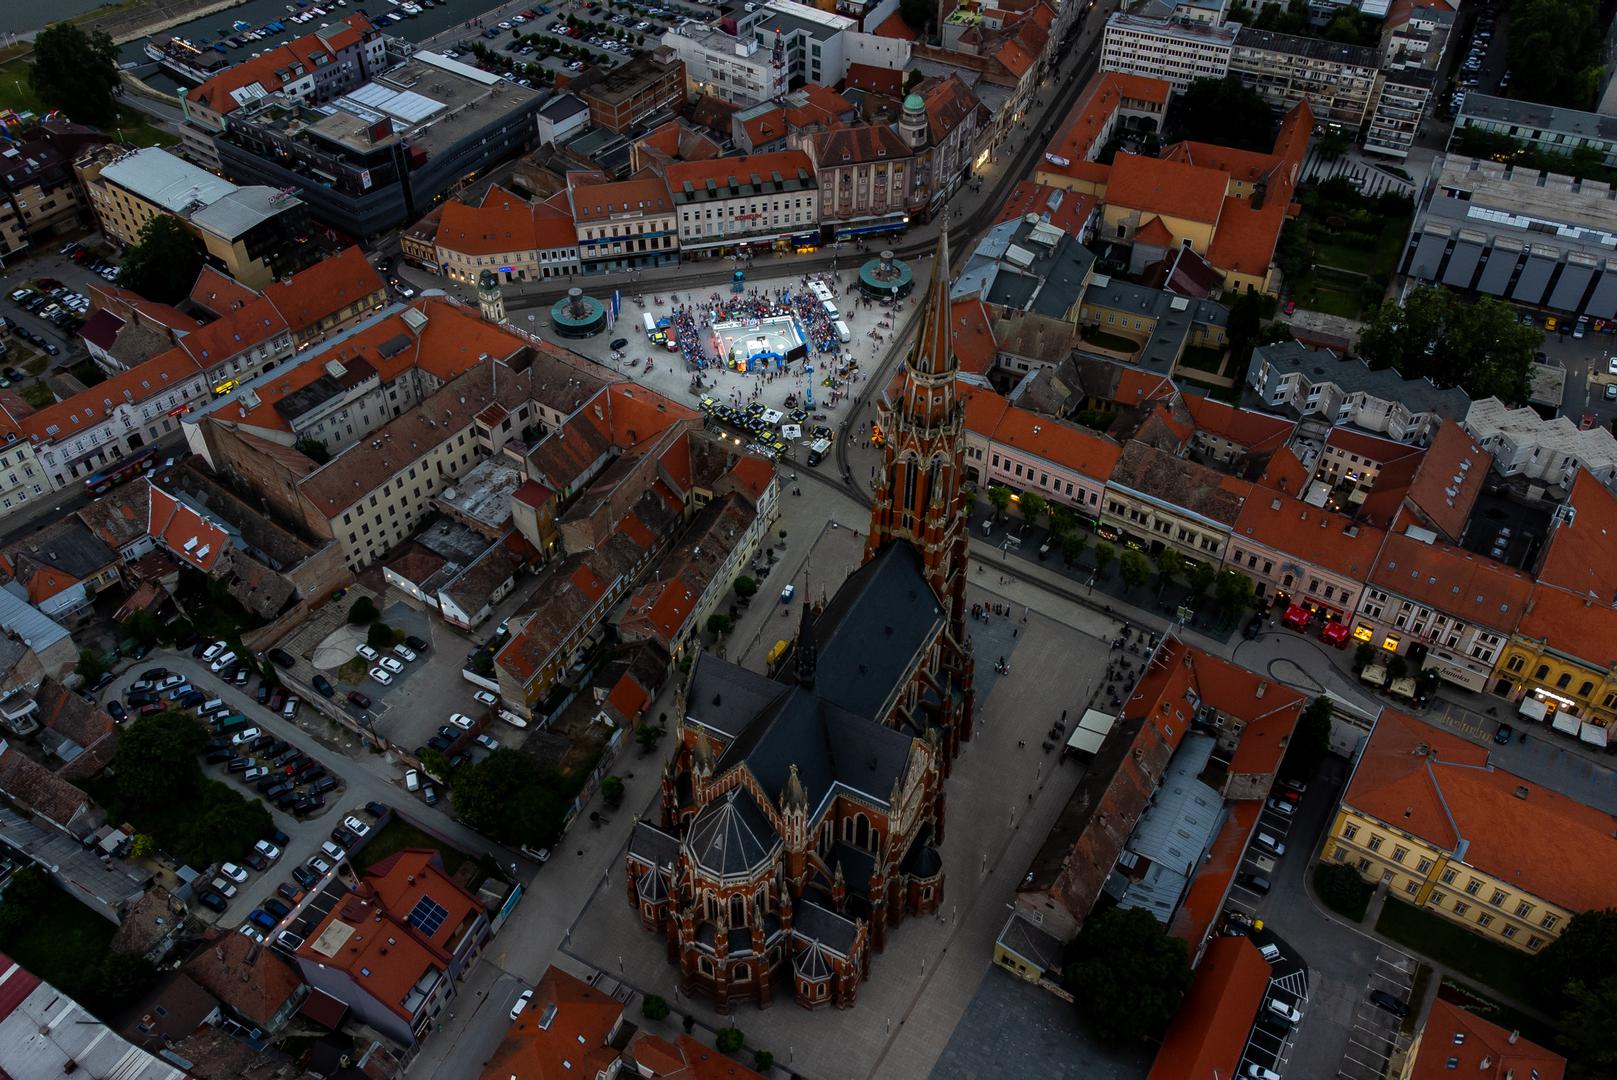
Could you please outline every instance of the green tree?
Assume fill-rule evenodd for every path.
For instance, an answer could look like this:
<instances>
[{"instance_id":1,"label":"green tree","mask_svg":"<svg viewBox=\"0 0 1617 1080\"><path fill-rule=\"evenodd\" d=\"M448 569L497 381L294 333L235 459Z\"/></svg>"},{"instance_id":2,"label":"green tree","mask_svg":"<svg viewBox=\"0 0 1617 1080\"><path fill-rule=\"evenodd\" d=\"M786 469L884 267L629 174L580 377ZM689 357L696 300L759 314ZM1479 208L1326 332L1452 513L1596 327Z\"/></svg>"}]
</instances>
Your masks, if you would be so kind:
<instances>
[{"instance_id":1,"label":"green tree","mask_svg":"<svg viewBox=\"0 0 1617 1080\"><path fill-rule=\"evenodd\" d=\"M275 828L274 822L261 800L245 798L237 789L212 779L203 781L203 796L194 811L186 815L175 834L169 838L178 855L198 865L236 858Z\"/></svg>"},{"instance_id":2,"label":"green tree","mask_svg":"<svg viewBox=\"0 0 1617 1080\"><path fill-rule=\"evenodd\" d=\"M388 624L379 621L371 624L367 631L367 644L378 650L390 650L398 639L398 632Z\"/></svg>"},{"instance_id":3,"label":"green tree","mask_svg":"<svg viewBox=\"0 0 1617 1080\"><path fill-rule=\"evenodd\" d=\"M1087 537L1082 533L1076 531L1061 538L1061 554L1064 562L1070 565L1076 564L1080 559L1087 545Z\"/></svg>"},{"instance_id":4,"label":"green tree","mask_svg":"<svg viewBox=\"0 0 1617 1080\"><path fill-rule=\"evenodd\" d=\"M718 1032L715 1041L715 1046L721 1053L732 1054L742 1049L745 1043L744 1035L739 1028L729 1027Z\"/></svg>"},{"instance_id":5,"label":"green tree","mask_svg":"<svg viewBox=\"0 0 1617 1080\"><path fill-rule=\"evenodd\" d=\"M1093 555L1098 575L1105 578L1110 563L1117 557L1116 549L1109 543L1096 542L1093 548Z\"/></svg>"},{"instance_id":6,"label":"green tree","mask_svg":"<svg viewBox=\"0 0 1617 1080\"><path fill-rule=\"evenodd\" d=\"M1090 919L1069 947L1069 958L1064 973L1067 988L1073 992L1078 1008L1095 1034L1108 1041L1133 1042L1160 1035L1177 1011L1192 978L1185 942L1168 934L1163 924L1145 909L1112 908Z\"/></svg>"},{"instance_id":7,"label":"green tree","mask_svg":"<svg viewBox=\"0 0 1617 1080\"><path fill-rule=\"evenodd\" d=\"M1516 0L1510 5L1508 44L1510 67L1514 77L1512 96L1574 109L1589 109L1594 103L1593 87L1598 81L1604 30L1599 7L1593 0Z\"/></svg>"},{"instance_id":8,"label":"green tree","mask_svg":"<svg viewBox=\"0 0 1617 1080\"><path fill-rule=\"evenodd\" d=\"M294 441L293 448L304 454L318 465L326 464L331 459L331 454L324 441L316 438L304 437Z\"/></svg>"},{"instance_id":9,"label":"green tree","mask_svg":"<svg viewBox=\"0 0 1617 1080\"><path fill-rule=\"evenodd\" d=\"M731 621L727 615L721 612L715 612L709 615L705 623L705 629L711 634L716 636L728 632L731 627Z\"/></svg>"},{"instance_id":10,"label":"green tree","mask_svg":"<svg viewBox=\"0 0 1617 1080\"><path fill-rule=\"evenodd\" d=\"M1361 643L1355 647L1353 665L1355 671L1360 671L1376 662L1378 650L1368 643Z\"/></svg>"},{"instance_id":11,"label":"green tree","mask_svg":"<svg viewBox=\"0 0 1617 1080\"><path fill-rule=\"evenodd\" d=\"M448 755L429 746L421 749L418 755L422 768L428 775L441 781L449 778L451 771Z\"/></svg>"},{"instance_id":12,"label":"green tree","mask_svg":"<svg viewBox=\"0 0 1617 1080\"><path fill-rule=\"evenodd\" d=\"M1150 563L1146 556L1131 547L1122 552L1119 562L1119 575L1126 589L1131 592L1142 586L1150 575Z\"/></svg>"},{"instance_id":13,"label":"green tree","mask_svg":"<svg viewBox=\"0 0 1617 1080\"><path fill-rule=\"evenodd\" d=\"M114 789L121 802L134 810L165 807L196 793L202 777L198 756L207 740L204 730L191 715L166 709L153 715L139 717L122 729L110 767L114 778Z\"/></svg>"},{"instance_id":14,"label":"green tree","mask_svg":"<svg viewBox=\"0 0 1617 1080\"><path fill-rule=\"evenodd\" d=\"M661 996L653 994L644 996L642 1001L641 1012L646 1019L653 1021L661 1021L667 1018L671 1010L666 1000Z\"/></svg>"},{"instance_id":15,"label":"green tree","mask_svg":"<svg viewBox=\"0 0 1617 1080\"><path fill-rule=\"evenodd\" d=\"M1315 698L1303 709L1287 746L1281 769L1283 775L1305 780L1314 776L1328 751L1333 710L1330 700L1322 695Z\"/></svg>"},{"instance_id":16,"label":"green tree","mask_svg":"<svg viewBox=\"0 0 1617 1080\"><path fill-rule=\"evenodd\" d=\"M139 239L127 252L119 274L118 286L130 289L151 301L174 305L187 297L203 265L203 257L197 242L173 215L162 214L152 218L142 228Z\"/></svg>"},{"instance_id":17,"label":"green tree","mask_svg":"<svg viewBox=\"0 0 1617 1080\"><path fill-rule=\"evenodd\" d=\"M118 112L114 97L119 85L117 49L110 36L103 32L85 33L78 25L58 21L45 28L35 38L28 73L30 88L47 105L61 110L78 123L108 128L115 120Z\"/></svg>"},{"instance_id":18,"label":"green tree","mask_svg":"<svg viewBox=\"0 0 1617 1080\"><path fill-rule=\"evenodd\" d=\"M1034 492L1023 493L1019 502L1021 513L1025 521L1035 525L1048 508L1048 502L1044 497Z\"/></svg>"},{"instance_id":19,"label":"green tree","mask_svg":"<svg viewBox=\"0 0 1617 1080\"><path fill-rule=\"evenodd\" d=\"M1612 1040L1609 1034L1612 1010L1617 1009L1617 976L1608 976L1593 983L1576 982L1569 987L1570 1006L1560 1017L1558 1028L1563 1049L1568 1057L1567 1080L1606 1080L1617 1075L1617 1041Z\"/></svg>"},{"instance_id":20,"label":"green tree","mask_svg":"<svg viewBox=\"0 0 1617 1080\"><path fill-rule=\"evenodd\" d=\"M1198 598L1204 596L1215 583L1218 575L1217 569L1210 561L1191 561L1186 577L1192 596Z\"/></svg>"},{"instance_id":21,"label":"green tree","mask_svg":"<svg viewBox=\"0 0 1617 1080\"><path fill-rule=\"evenodd\" d=\"M1353 867L1340 863L1320 863L1315 871L1314 885L1320 899L1328 906L1341 913L1350 915L1362 912L1374 888Z\"/></svg>"},{"instance_id":22,"label":"green tree","mask_svg":"<svg viewBox=\"0 0 1617 1080\"><path fill-rule=\"evenodd\" d=\"M1617 972L1617 908L1583 910L1572 917L1561 933L1529 961L1541 1008L1553 1014L1565 1013L1576 1005L1573 986L1594 987Z\"/></svg>"},{"instance_id":23,"label":"green tree","mask_svg":"<svg viewBox=\"0 0 1617 1080\"><path fill-rule=\"evenodd\" d=\"M1172 579L1185 572L1188 567L1188 560L1176 549L1165 547L1158 555L1155 561L1160 580L1159 587L1166 584Z\"/></svg>"},{"instance_id":24,"label":"green tree","mask_svg":"<svg viewBox=\"0 0 1617 1080\"><path fill-rule=\"evenodd\" d=\"M774 1059L772 1052L765 1050L756 1050L754 1054L754 1063L753 1067L756 1072L766 1075L772 1070Z\"/></svg>"},{"instance_id":25,"label":"green tree","mask_svg":"<svg viewBox=\"0 0 1617 1080\"><path fill-rule=\"evenodd\" d=\"M738 597L748 598L756 594L759 587L758 582L750 576L743 575L737 578L733 587Z\"/></svg>"},{"instance_id":26,"label":"green tree","mask_svg":"<svg viewBox=\"0 0 1617 1080\"><path fill-rule=\"evenodd\" d=\"M42 871L33 865L26 865L12 875L0 900L0 948L5 947L34 925L39 914L52 899L52 887Z\"/></svg>"},{"instance_id":27,"label":"green tree","mask_svg":"<svg viewBox=\"0 0 1617 1080\"><path fill-rule=\"evenodd\" d=\"M1337 160L1351 148L1352 142L1348 134L1338 129L1333 129L1328 130L1318 138L1315 145L1318 153L1324 160Z\"/></svg>"},{"instance_id":28,"label":"green tree","mask_svg":"<svg viewBox=\"0 0 1617 1080\"><path fill-rule=\"evenodd\" d=\"M559 834L571 795L563 790L560 774L542 771L532 759L515 750L503 748L493 752L481 761L464 767L457 772L452 793L456 812L471 827L507 842L543 845L551 843Z\"/></svg>"},{"instance_id":29,"label":"green tree","mask_svg":"<svg viewBox=\"0 0 1617 1080\"><path fill-rule=\"evenodd\" d=\"M92 683L99 679L107 670L106 665L99 653L89 648L81 650L75 671L87 684Z\"/></svg>"},{"instance_id":30,"label":"green tree","mask_svg":"<svg viewBox=\"0 0 1617 1080\"><path fill-rule=\"evenodd\" d=\"M94 988L94 996L98 1007L103 1010L114 1011L131 1005L150 989L157 975L155 966L143 956L129 953L109 952L102 960L97 969Z\"/></svg>"},{"instance_id":31,"label":"green tree","mask_svg":"<svg viewBox=\"0 0 1617 1080\"><path fill-rule=\"evenodd\" d=\"M379 619L379 613L372 599L367 595L361 595L352 604L348 613L347 620L350 625L365 625Z\"/></svg>"},{"instance_id":32,"label":"green tree","mask_svg":"<svg viewBox=\"0 0 1617 1080\"><path fill-rule=\"evenodd\" d=\"M1007 487L997 484L991 484L987 490L988 500L993 508L997 517L1003 518L1009 506L1012 492Z\"/></svg>"},{"instance_id":33,"label":"green tree","mask_svg":"<svg viewBox=\"0 0 1617 1080\"><path fill-rule=\"evenodd\" d=\"M150 610L142 609L133 613L124 623L124 632L141 643L150 646L157 644L162 625Z\"/></svg>"},{"instance_id":34,"label":"green tree","mask_svg":"<svg viewBox=\"0 0 1617 1080\"><path fill-rule=\"evenodd\" d=\"M1171 106L1169 114L1177 138L1206 142L1249 150L1266 152L1272 149L1278 123L1274 109L1255 91L1246 87L1238 76L1231 75L1223 78L1196 79Z\"/></svg>"},{"instance_id":35,"label":"green tree","mask_svg":"<svg viewBox=\"0 0 1617 1080\"><path fill-rule=\"evenodd\" d=\"M1413 290L1402 303L1384 303L1374 311L1360 336L1359 353L1372 368L1394 368L1405 378L1429 378L1443 386L1460 386L1474 399L1495 395L1508 404L1524 403L1530 391L1532 362L1543 333L1536 327L1520 324L1511 306L1486 297L1473 304L1462 304L1451 291L1434 285Z\"/></svg>"},{"instance_id":36,"label":"green tree","mask_svg":"<svg viewBox=\"0 0 1617 1080\"><path fill-rule=\"evenodd\" d=\"M615 775L608 775L601 780L600 791L603 801L612 809L617 809L621 804L625 796L625 786L623 780Z\"/></svg>"},{"instance_id":37,"label":"green tree","mask_svg":"<svg viewBox=\"0 0 1617 1080\"><path fill-rule=\"evenodd\" d=\"M648 754L655 750L660 741L664 736L664 730L654 725L642 724L636 729L635 737L643 752Z\"/></svg>"},{"instance_id":38,"label":"green tree","mask_svg":"<svg viewBox=\"0 0 1617 1080\"><path fill-rule=\"evenodd\" d=\"M1052 504L1048 510L1049 526L1052 533L1059 538L1067 538L1078 526L1078 516L1072 508L1063 504Z\"/></svg>"},{"instance_id":39,"label":"green tree","mask_svg":"<svg viewBox=\"0 0 1617 1080\"><path fill-rule=\"evenodd\" d=\"M1250 577L1238 571L1230 570L1219 571L1215 580L1214 591L1217 604L1226 615L1233 616L1256 605L1256 586Z\"/></svg>"},{"instance_id":40,"label":"green tree","mask_svg":"<svg viewBox=\"0 0 1617 1080\"><path fill-rule=\"evenodd\" d=\"M1408 675L1408 663L1403 656L1393 655L1387 665L1389 680L1396 680L1404 678Z\"/></svg>"}]
</instances>

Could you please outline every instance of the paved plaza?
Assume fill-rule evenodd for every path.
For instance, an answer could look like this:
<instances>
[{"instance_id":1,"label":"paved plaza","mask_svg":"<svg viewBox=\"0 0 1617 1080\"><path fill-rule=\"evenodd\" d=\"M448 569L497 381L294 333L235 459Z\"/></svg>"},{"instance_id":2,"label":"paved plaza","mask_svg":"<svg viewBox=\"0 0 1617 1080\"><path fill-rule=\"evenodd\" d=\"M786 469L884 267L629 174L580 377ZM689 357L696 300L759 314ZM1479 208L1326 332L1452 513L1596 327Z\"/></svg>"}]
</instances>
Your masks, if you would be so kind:
<instances>
[{"instance_id":1,"label":"paved plaza","mask_svg":"<svg viewBox=\"0 0 1617 1080\"><path fill-rule=\"evenodd\" d=\"M709 290L696 296L684 293L622 295L621 313L611 329L583 340L556 337L544 310L512 312L507 325L543 337L584 356L623 377L651 387L671 399L694 408L703 395L741 405L755 399L784 412L786 395L795 393L801 401L806 388L801 363L791 363L781 375L746 374L718 366L705 370L701 387L696 389L681 356L646 340L642 316L649 313L654 320L670 315L675 294L686 304L724 298L733 294ZM846 266L813 277L832 288L842 320L849 325L852 339L842 350L858 364L859 372L844 389L857 394L867 389L864 381L886 357L893 343L892 308L862 302L854 286L858 265L875 253L852 256ZM832 404L821 354L814 354L815 413L826 415L822 422L837 427L847 414L848 401ZM745 288L773 296L781 288L806 289L803 275L756 276L749 271ZM907 320L924 292L930 275L930 258L910 263L915 276L915 291L901 303L897 318ZM621 359L613 360L611 341L626 339ZM610 303L610 292L596 298Z\"/></svg>"},{"instance_id":2,"label":"paved plaza","mask_svg":"<svg viewBox=\"0 0 1617 1080\"><path fill-rule=\"evenodd\" d=\"M1103 670L1108 653L1096 639L975 585L967 604L999 605L1016 613L970 623L978 670L978 730L964 749L948 782L948 809L942 853L947 871L944 902L938 916L908 919L895 930L886 952L876 957L855 1009L811 1012L796 1007L783 985L771 1009L738 1008L732 1017L752 1047L771 1050L781 1065L811 1080L876 1076L925 1080L967 1008L986 969L1015 886L1081 776L1081 766L1040 749L1051 724L1067 709L1070 723L1080 714L1082 689ZM677 977L658 938L644 930L626 900L621 861L610 868L569 933L564 951L584 964L618 977L643 993L656 993L712 1029L732 1023L703 1002L676 995ZM830 529L814 549L814 560L854 557L858 539ZM1001 655L1011 662L1011 675L996 678L992 666ZM652 799L641 813L655 819L658 803Z\"/></svg>"}]
</instances>

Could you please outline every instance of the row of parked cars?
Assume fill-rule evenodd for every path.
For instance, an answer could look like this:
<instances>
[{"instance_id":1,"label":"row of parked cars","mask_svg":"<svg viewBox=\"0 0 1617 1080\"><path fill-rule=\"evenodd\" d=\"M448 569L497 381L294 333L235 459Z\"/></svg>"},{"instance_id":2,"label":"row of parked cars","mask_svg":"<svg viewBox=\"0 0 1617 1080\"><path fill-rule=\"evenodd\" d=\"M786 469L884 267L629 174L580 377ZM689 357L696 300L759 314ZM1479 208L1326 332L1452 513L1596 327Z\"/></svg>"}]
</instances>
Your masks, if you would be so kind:
<instances>
[{"instance_id":1,"label":"row of parked cars","mask_svg":"<svg viewBox=\"0 0 1617 1080\"><path fill-rule=\"evenodd\" d=\"M341 864L374 826L356 813L345 816L342 823L331 830L330 839L321 842L318 853L290 868L291 882L278 883L274 895L266 899L250 913L240 928L241 933L262 942L292 915L297 906L337 865ZM281 930L275 939L288 949L296 949L304 943L304 938L290 930ZM233 869L238 875L230 879L239 886L249 880L245 870L227 863L221 867L221 874ZM377 802L366 803L364 811L379 820L387 811L387 805ZM285 847L284 834L276 833L284 839L269 861L278 858ZM258 853L265 854L261 840ZM213 884L216 888L221 883L216 878Z\"/></svg>"},{"instance_id":2,"label":"row of parked cars","mask_svg":"<svg viewBox=\"0 0 1617 1080\"><path fill-rule=\"evenodd\" d=\"M120 274L120 267L116 264L96 256L75 240L65 245L60 249L60 253L68 256L76 263L87 268L109 282L115 282Z\"/></svg>"},{"instance_id":3,"label":"row of parked cars","mask_svg":"<svg viewBox=\"0 0 1617 1080\"><path fill-rule=\"evenodd\" d=\"M1481 74L1493 36L1494 16L1491 10L1484 10L1478 19L1470 48L1458 75L1460 86L1454 92L1450 101L1450 111L1457 114L1463 105L1470 90L1481 86ZM1498 89L1501 94L1508 90L1512 73L1508 70L1502 74Z\"/></svg>"},{"instance_id":4,"label":"row of parked cars","mask_svg":"<svg viewBox=\"0 0 1617 1080\"><path fill-rule=\"evenodd\" d=\"M428 642L410 635L403 643L395 645L389 653L385 655L366 643L359 644L355 650L357 655L374 665L369 672L370 679L384 686L391 684L395 676L403 674L406 663L414 663L428 646Z\"/></svg>"}]
</instances>

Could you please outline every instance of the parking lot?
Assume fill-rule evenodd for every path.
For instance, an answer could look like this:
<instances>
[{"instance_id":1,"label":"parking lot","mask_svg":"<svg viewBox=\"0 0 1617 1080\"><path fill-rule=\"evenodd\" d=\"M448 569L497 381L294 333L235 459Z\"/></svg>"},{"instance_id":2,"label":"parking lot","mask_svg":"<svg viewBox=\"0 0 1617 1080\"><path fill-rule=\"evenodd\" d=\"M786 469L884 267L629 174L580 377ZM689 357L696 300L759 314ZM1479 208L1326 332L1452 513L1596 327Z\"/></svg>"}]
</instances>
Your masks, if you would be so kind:
<instances>
[{"instance_id":1,"label":"parking lot","mask_svg":"<svg viewBox=\"0 0 1617 1080\"><path fill-rule=\"evenodd\" d=\"M618 3L609 11L598 4L574 5L572 11L552 13L545 4L527 9L458 42L447 53L464 61L477 63L476 47L481 45L512 65L511 72L521 81L536 77L536 68L544 68L552 79L560 75L575 76L592 66L612 67L622 64L647 49L654 48L662 35L672 27L702 22L714 14L699 7L642 3ZM489 67L503 67L502 63L483 65Z\"/></svg>"},{"instance_id":2,"label":"parking lot","mask_svg":"<svg viewBox=\"0 0 1617 1080\"><path fill-rule=\"evenodd\" d=\"M1414 958L1390 946L1383 946L1376 958L1368 982L1355 1008L1348 1044L1339 1074L1345 1080L1380 1080L1387 1075L1392 1061L1407 1051L1411 1039L1405 1019L1399 1012L1400 1007L1407 1013L1414 979L1418 965Z\"/></svg>"}]
</instances>

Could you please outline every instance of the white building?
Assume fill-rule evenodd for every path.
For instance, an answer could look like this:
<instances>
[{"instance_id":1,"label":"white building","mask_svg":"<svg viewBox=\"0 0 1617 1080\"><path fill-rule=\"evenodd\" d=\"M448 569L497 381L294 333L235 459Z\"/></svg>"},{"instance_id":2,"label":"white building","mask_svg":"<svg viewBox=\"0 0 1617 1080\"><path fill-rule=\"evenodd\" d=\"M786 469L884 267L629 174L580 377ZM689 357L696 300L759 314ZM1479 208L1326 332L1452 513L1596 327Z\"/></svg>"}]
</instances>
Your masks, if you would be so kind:
<instances>
[{"instance_id":1,"label":"white building","mask_svg":"<svg viewBox=\"0 0 1617 1080\"><path fill-rule=\"evenodd\" d=\"M787 242L792 236L819 232L819 191L813 165L806 153L798 149L770 153L669 164L664 172L678 217L680 251L716 254L724 247Z\"/></svg>"},{"instance_id":2,"label":"white building","mask_svg":"<svg viewBox=\"0 0 1617 1080\"><path fill-rule=\"evenodd\" d=\"M1328 350L1310 348L1291 341L1255 348L1250 385L1271 409L1292 409L1302 417L1317 416L1332 424L1349 424L1403 442L1427 445L1443 419L1459 420L1466 416L1472 403L1460 388L1440 389L1428 379L1403 379L1394 369L1373 370L1361 361L1342 359Z\"/></svg>"},{"instance_id":3,"label":"white building","mask_svg":"<svg viewBox=\"0 0 1617 1080\"><path fill-rule=\"evenodd\" d=\"M1505 477L1517 476L1543 482L1560 489L1569 489L1579 468L1585 468L1604 485L1617 491L1617 440L1606 425L1580 430L1571 419L1561 415L1547 421L1531 407L1510 408L1493 396L1473 402L1461 425L1485 449L1494 455L1494 469Z\"/></svg>"},{"instance_id":4,"label":"white building","mask_svg":"<svg viewBox=\"0 0 1617 1080\"><path fill-rule=\"evenodd\" d=\"M692 95L711 95L744 107L775 99L787 93L790 81L784 46L778 51L763 46L751 36L735 37L720 30L687 26L667 30L660 42L672 50L685 67L687 92Z\"/></svg>"},{"instance_id":5,"label":"white building","mask_svg":"<svg viewBox=\"0 0 1617 1080\"><path fill-rule=\"evenodd\" d=\"M1172 83L1176 92L1183 92L1197 78L1224 78L1228 72L1236 35L1233 29L1205 23L1136 16L1118 12L1108 17L1103 35L1101 69L1159 78Z\"/></svg>"}]
</instances>

